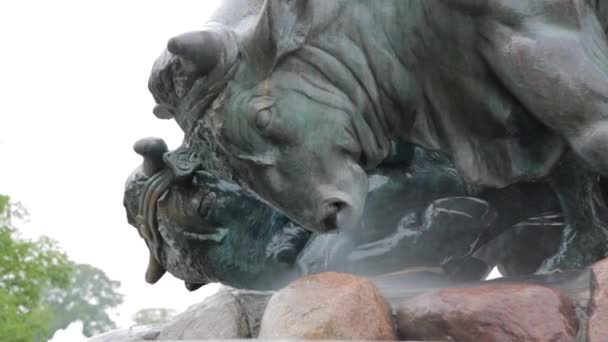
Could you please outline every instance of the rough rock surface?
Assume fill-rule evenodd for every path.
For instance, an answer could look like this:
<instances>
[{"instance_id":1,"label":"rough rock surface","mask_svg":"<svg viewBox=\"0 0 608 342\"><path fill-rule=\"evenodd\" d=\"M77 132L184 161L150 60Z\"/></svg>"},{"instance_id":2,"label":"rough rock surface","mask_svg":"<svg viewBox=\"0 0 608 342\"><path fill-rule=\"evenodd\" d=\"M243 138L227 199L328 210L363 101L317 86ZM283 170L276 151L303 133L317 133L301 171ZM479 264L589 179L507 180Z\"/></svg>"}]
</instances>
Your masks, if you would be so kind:
<instances>
[{"instance_id":1,"label":"rough rock surface","mask_svg":"<svg viewBox=\"0 0 608 342\"><path fill-rule=\"evenodd\" d=\"M149 340L173 340L232 339L239 339L257 337L264 312L267 304L273 292L266 292L242 290L237 290L227 287L200 303L192 306L166 323L146 326L136 326L129 328L116 330L88 339L92 342L123 342Z\"/></svg>"},{"instance_id":2,"label":"rough rock surface","mask_svg":"<svg viewBox=\"0 0 608 342\"><path fill-rule=\"evenodd\" d=\"M405 339L431 340L494 341L575 341L578 325L574 304L568 297L555 289L529 284L503 284L464 288L453 288L440 290L424 294L405 301L398 306L397 313L398 326L401 337Z\"/></svg>"},{"instance_id":3,"label":"rough rock surface","mask_svg":"<svg viewBox=\"0 0 608 342\"><path fill-rule=\"evenodd\" d=\"M251 337L257 337L259 334L262 318L268 303L273 293L273 292L248 291L246 290L234 290L232 292L239 303L245 312L247 319Z\"/></svg>"},{"instance_id":4,"label":"rough rock surface","mask_svg":"<svg viewBox=\"0 0 608 342\"><path fill-rule=\"evenodd\" d=\"M587 329L588 329L588 342L601 342L608 341L608 259L605 259L593 265L592 270L592 296Z\"/></svg>"},{"instance_id":5,"label":"rough rock surface","mask_svg":"<svg viewBox=\"0 0 608 342\"><path fill-rule=\"evenodd\" d=\"M275 294L270 300L262 320L259 338L339 339L378 340L397 340L396 332L390 308L373 283L367 279L346 274L330 272L308 276L301 278Z\"/></svg>"},{"instance_id":6,"label":"rough rock surface","mask_svg":"<svg viewBox=\"0 0 608 342\"><path fill-rule=\"evenodd\" d=\"M219 293L198 304L192 306L164 325L157 340L182 339L225 339L246 338L251 337L245 312L241 305L230 291L220 291Z\"/></svg>"},{"instance_id":7,"label":"rough rock surface","mask_svg":"<svg viewBox=\"0 0 608 342\"><path fill-rule=\"evenodd\" d=\"M95 336L86 341L93 342L126 342L137 341L156 340L159 334L163 324L156 324L154 325L138 326L134 326L129 328L121 329L114 330L106 333Z\"/></svg>"}]
</instances>

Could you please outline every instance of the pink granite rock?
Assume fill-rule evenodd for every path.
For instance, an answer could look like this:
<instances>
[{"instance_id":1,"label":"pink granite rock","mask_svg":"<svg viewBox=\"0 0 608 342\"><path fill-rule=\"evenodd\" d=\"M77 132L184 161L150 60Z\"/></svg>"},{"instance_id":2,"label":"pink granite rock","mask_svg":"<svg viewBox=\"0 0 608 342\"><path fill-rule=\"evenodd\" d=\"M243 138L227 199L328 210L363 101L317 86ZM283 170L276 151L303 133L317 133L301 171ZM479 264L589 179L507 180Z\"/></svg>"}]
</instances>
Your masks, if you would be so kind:
<instances>
[{"instance_id":1,"label":"pink granite rock","mask_svg":"<svg viewBox=\"0 0 608 342\"><path fill-rule=\"evenodd\" d=\"M531 284L499 284L474 287L445 289L424 294L405 301L399 305L397 312L398 329L402 338L416 340L481 341L575 341L578 328L575 306L570 298L555 289Z\"/></svg>"},{"instance_id":2,"label":"pink granite rock","mask_svg":"<svg viewBox=\"0 0 608 342\"><path fill-rule=\"evenodd\" d=\"M592 265L592 293L589 318L587 330L589 342L603 342L608 341L608 259L605 259Z\"/></svg>"}]
</instances>

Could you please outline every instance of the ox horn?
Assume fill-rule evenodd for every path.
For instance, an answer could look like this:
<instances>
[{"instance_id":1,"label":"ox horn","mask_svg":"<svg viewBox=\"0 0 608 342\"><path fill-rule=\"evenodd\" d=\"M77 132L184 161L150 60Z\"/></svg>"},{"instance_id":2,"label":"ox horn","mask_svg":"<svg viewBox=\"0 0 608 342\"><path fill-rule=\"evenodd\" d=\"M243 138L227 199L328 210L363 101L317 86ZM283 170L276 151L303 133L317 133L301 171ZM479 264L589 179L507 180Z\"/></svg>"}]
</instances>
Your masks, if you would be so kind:
<instances>
[{"instance_id":1,"label":"ox horn","mask_svg":"<svg viewBox=\"0 0 608 342\"><path fill-rule=\"evenodd\" d=\"M144 158L142 169L145 176L150 177L157 173L164 168L163 155L169 150L163 139L154 137L139 139L133 146L135 152Z\"/></svg>"},{"instance_id":2,"label":"ox horn","mask_svg":"<svg viewBox=\"0 0 608 342\"><path fill-rule=\"evenodd\" d=\"M152 284L156 283L166 272L166 270L157 260L150 252L149 260L145 275L145 279L147 283Z\"/></svg>"},{"instance_id":3,"label":"ox horn","mask_svg":"<svg viewBox=\"0 0 608 342\"><path fill-rule=\"evenodd\" d=\"M182 58L182 63L185 69L190 72L195 72L204 75L211 71L218 63L224 50L224 46L220 36L216 33L212 31L198 31L196 32L191 32L179 35L169 40L167 47L169 52ZM184 59L187 63L183 63Z\"/></svg>"}]
</instances>

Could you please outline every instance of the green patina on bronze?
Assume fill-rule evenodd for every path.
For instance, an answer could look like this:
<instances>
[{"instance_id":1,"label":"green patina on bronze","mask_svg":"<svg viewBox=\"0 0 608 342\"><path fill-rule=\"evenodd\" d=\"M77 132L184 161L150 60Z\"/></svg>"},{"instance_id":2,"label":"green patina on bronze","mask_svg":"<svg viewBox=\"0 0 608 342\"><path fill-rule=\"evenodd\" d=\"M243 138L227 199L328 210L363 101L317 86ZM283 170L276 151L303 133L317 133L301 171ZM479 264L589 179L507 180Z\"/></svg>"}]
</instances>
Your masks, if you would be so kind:
<instances>
[{"instance_id":1,"label":"green patina on bronze","mask_svg":"<svg viewBox=\"0 0 608 342\"><path fill-rule=\"evenodd\" d=\"M153 284L167 271L186 282L186 288L192 291L211 281L218 281L237 288L260 289L278 288L304 274L332 270L372 276L417 267L443 271L445 280L475 281L483 278L492 266L497 265L508 275L528 274L536 270L545 259L557 250L563 225L559 223L559 214L545 225L537 223L548 213L560 210L556 198L548 187L537 184L520 185L497 191L470 186L463 181L450 160L443 155L400 143L393 143L391 157L369 175L370 186L363 223L340 234L326 236L309 233L235 184L219 179L205 171L200 159L193 149L184 145L169 153L161 139L147 138L135 143L136 151L144 157L144 163L136 169L127 182L124 201L129 222L137 228L150 251L150 261L145 279ZM532 219L535 229L521 233L519 227ZM523 251L519 247L530 243L540 245L547 246ZM508 241L510 249L496 248L504 241ZM518 250L517 256L509 253L511 249Z\"/></svg>"},{"instance_id":2,"label":"green patina on bronze","mask_svg":"<svg viewBox=\"0 0 608 342\"><path fill-rule=\"evenodd\" d=\"M189 33L171 39L151 78L150 87L158 103L158 115L175 118L188 136L201 145L192 145L203 160L210 161L206 170L221 178L229 179L254 193L308 229L323 231L356 226L363 214L368 187L367 172L379 166L390 154L390 141L399 140L449 154L459 172L470 183L498 187L525 181L547 181L554 186L572 231L563 236L563 248L551 264L553 268L579 267L606 254L608 238L598 217L597 186L592 169L603 174L608 170L608 46L604 30L608 17L604 4L596 1L526 0L296 1L229 1L202 31ZM562 166L588 186L559 181ZM231 7L237 15L227 16Z\"/></svg>"}]
</instances>

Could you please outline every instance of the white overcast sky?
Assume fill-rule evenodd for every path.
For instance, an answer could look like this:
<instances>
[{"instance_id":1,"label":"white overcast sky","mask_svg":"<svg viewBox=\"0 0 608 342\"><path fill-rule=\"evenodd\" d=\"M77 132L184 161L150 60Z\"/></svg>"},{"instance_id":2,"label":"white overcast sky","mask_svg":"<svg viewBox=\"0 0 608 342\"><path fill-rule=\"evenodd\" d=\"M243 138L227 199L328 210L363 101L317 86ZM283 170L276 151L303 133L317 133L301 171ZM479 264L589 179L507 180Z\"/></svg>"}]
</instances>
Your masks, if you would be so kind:
<instances>
[{"instance_id":1,"label":"white overcast sky","mask_svg":"<svg viewBox=\"0 0 608 342\"><path fill-rule=\"evenodd\" d=\"M134 167L140 163L140 157L132 151L132 143L140 137L157 136L164 138L172 149L181 142L181 132L174 122L157 120L152 114L153 100L147 89L147 79L153 62L171 36L200 28L220 2L216 0L179 1L129 0L68 1L56 0L51 1L3 0L0 6L0 191L23 203L30 210L31 220L20 229L28 236L44 234L54 238L73 260L101 268L112 278L123 283L120 291L126 295L126 302L120 309L119 323L125 327L134 311L147 307L167 307L182 310L216 289L214 285L189 294L182 283L168 274L154 287L143 282L148 251L135 229L127 224L122 202L124 182Z\"/></svg>"}]
</instances>

